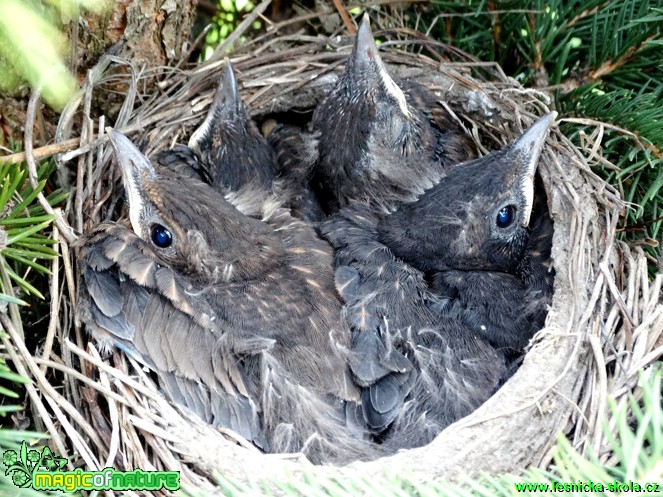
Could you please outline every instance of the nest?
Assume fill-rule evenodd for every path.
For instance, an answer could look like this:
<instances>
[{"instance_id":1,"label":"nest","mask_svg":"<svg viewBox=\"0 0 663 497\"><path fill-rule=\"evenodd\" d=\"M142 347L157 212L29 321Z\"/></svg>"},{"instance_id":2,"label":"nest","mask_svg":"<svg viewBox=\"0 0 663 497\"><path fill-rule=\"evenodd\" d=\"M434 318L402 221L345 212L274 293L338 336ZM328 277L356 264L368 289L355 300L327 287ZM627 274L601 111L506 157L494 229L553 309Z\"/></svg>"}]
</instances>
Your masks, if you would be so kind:
<instances>
[{"instance_id":1,"label":"nest","mask_svg":"<svg viewBox=\"0 0 663 497\"><path fill-rule=\"evenodd\" d=\"M77 315L75 256L69 245L85 227L116 216L123 200L120 180L104 130L107 118L91 115L92 99L115 92L122 95L113 125L150 154L186 140L203 118L220 77L223 62L216 60L190 70L168 68L148 69L107 54L91 72L83 88L61 116L54 150L67 151L57 156L62 184L73 191L68 206L55 224L64 272L55 261L51 285L51 321L44 351L29 351L13 330L9 352L20 373L36 381L28 388L33 416L52 437L51 450L69 459L74 467L181 471L183 484L210 492L216 488L212 474L255 480L276 478L281 475L330 474L343 478L358 473L370 477L403 472L418 480L457 479L464 474L518 472L529 466L548 467L557 433L564 433L581 454L591 450L602 462L610 463L609 425L604 424L609 397L621 405L636 387L638 373L662 356L663 307L660 302L661 274L650 282L645 254L638 247L632 249L616 238L616 225L624 205L617 191L592 173L591 166L600 163L601 123L597 123L591 150L578 150L557 128L552 131L539 166L554 223L553 257L556 274L553 301L544 328L534 336L521 368L491 399L470 415L449 426L428 446L406 451L368 463L355 463L341 468L313 467L298 456L264 455L225 432L215 430L165 400L148 373L121 353L102 360L87 336ZM394 41L383 43L383 56L392 75L424 83L438 94L482 152L502 147L549 109L547 95L523 88L491 64L483 64L421 35L409 40L407 31L377 29L375 34ZM285 113L303 120L334 85L354 41L348 37L265 36L247 44L231 57L244 99L257 122ZM29 130L25 146L30 165L34 163ZM30 130L37 97L35 93L26 129Z\"/></svg>"}]
</instances>

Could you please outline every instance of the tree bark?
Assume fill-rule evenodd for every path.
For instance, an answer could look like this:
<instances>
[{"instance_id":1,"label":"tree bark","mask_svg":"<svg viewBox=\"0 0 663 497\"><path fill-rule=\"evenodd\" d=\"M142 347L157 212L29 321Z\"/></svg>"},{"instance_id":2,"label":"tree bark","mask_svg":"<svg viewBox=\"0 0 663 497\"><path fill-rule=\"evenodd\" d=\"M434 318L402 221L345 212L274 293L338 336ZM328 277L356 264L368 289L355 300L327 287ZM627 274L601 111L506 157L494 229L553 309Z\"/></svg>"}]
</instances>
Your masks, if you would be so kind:
<instances>
[{"instance_id":1,"label":"tree bark","mask_svg":"<svg viewBox=\"0 0 663 497\"><path fill-rule=\"evenodd\" d=\"M77 20L70 23L68 33L72 42L72 65L80 80L85 77L85 72L97 62L100 56L116 43L124 41L118 56L138 62L145 62L151 67L169 65L179 62L190 50L190 37L195 18L197 0L106 0L107 6L103 14L85 13Z\"/></svg>"}]
</instances>

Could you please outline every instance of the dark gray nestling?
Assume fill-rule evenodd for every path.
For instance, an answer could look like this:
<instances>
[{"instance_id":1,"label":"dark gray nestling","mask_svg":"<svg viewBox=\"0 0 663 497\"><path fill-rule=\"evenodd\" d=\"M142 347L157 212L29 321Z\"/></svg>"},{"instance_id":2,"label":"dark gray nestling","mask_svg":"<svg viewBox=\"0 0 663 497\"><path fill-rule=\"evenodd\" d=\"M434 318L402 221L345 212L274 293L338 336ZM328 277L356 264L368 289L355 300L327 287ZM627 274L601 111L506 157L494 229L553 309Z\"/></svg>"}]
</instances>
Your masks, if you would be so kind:
<instances>
[{"instance_id":1,"label":"dark gray nestling","mask_svg":"<svg viewBox=\"0 0 663 497\"><path fill-rule=\"evenodd\" d=\"M550 249L552 242L552 225L544 198L534 196L534 175L553 114L548 114L535 123L523 136L502 150L448 170L437 184L415 202L401 205L394 213L383 213L363 203L354 203L325 222L320 229L335 249L337 288L346 304L345 311L353 333L353 355L350 364L356 382L363 387L361 413L367 424L389 450L426 444L449 424L466 415L490 397L512 371L509 365L543 323L552 292Z\"/></svg>"},{"instance_id":2,"label":"dark gray nestling","mask_svg":"<svg viewBox=\"0 0 663 497\"><path fill-rule=\"evenodd\" d=\"M368 16L364 16L356 36L354 47L337 85L315 110L310 126L310 137L318 154L313 159L311 184L326 213L330 214L352 201L366 201L390 211L401 202L414 200L438 182L446 168L472 158L473 152L460 128L435 95L426 88L413 82L395 81L389 75L371 33Z\"/></svg>"},{"instance_id":3,"label":"dark gray nestling","mask_svg":"<svg viewBox=\"0 0 663 497\"><path fill-rule=\"evenodd\" d=\"M376 450L351 434L345 423L345 412L360 396L351 379L344 352L350 347L349 331L338 317L342 306L335 292L331 249L310 227L292 217L271 200L260 203L253 197L244 203L262 211L242 214L212 187L166 168L156 169L125 136L113 131L111 138L121 170L128 200L129 222L105 222L80 237L79 261L83 279L80 300L86 327L105 351L117 346L155 371L168 398L185 406L214 426L227 426L268 452L303 452L315 462L339 462L376 456Z\"/></svg>"}]
</instances>

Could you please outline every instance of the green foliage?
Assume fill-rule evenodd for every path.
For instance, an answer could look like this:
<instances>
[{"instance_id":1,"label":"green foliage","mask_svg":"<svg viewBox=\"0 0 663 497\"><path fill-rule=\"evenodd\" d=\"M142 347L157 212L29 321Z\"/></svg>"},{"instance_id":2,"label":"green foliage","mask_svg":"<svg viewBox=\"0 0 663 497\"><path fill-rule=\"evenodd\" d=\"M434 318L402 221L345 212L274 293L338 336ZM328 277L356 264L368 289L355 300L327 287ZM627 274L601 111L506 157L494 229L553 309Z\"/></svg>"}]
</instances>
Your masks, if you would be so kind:
<instances>
[{"instance_id":1,"label":"green foliage","mask_svg":"<svg viewBox=\"0 0 663 497\"><path fill-rule=\"evenodd\" d=\"M440 1L435 3L435 13L427 18L430 26L437 13L432 35L484 60L499 62L506 72L524 84L551 91L555 96L560 117L574 117L609 123L615 126L604 131L602 155L620 169L599 168L599 173L622 192L624 199L640 206L628 212L621 227L628 241L645 241L653 257L660 257L660 247L651 247L663 234L663 68L663 0L568 0L536 1L510 0L495 2L466 0L461 2ZM567 123L562 130L580 146L582 136L593 134L593 125Z\"/></svg>"},{"instance_id":2,"label":"green foliage","mask_svg":"<svg viewBox=\"0 0 663 497\"><path fill-rule=\"evenodd\" d=\"M26 164L0 164L0 312L5 313L9 304L9 316L17 330L22 330L22 316L17 312L11 312L13 307L27 304L23 296L17 296L17 288L28 296L43 298L31 273L39 274L42 282L51 271L42 263L58 256L52 248L54 241L42 233L50 226L52 219L38 202L37 195L44 190L48 178L55 170L54 162L40 164L37 172L38 184L34 189L29 180ZM7 467L12 465L12 454L20 454L24 451L26 460L34 465L35 451L24 449L26 440L29 445L45 436L41 434L0 427L0 453L6 455L2 463ZM4 356L0 356L0 424L2 426L8 415L23 408L10 400L21 397L15 387L30 382L7 367ZM0 474L0 495L35 496L45 494L31 489L18 488L17 484L24 484L24 473L2 470ZM57 189L45 197L52 206L62 202L67 196ZM1 338L6 339L6 335L0 333Z\"/></svg>"},{"instance_id":3,"label":"green foliage","mask_svg":"<svg viewBox=\"0 0 663 497\"><path fill-rule=\"evenodd\" d=\"M17 399L19 396L13 389L3 385L3 383L12 382L18 384L23 384L27 382L26 379L10 370L2 358L0 358L0 380L4 380L0 385L0 396L1 396L7 399ZM9 404L8 405L0 404L0 417L4 417L9 413L15 412L21 409L20 406ZM2 444L2 432L0 429L0 444Z\"/></svg>"},{"instance_id":4,"label":"green foliage","mask_svg":"<svg viewBox=\"0 0 663 497\"><path fill-rule=\"evenodd\" d=\"M37 188L33 188L28 178L27 168L25 164L0 164L0 176L2 183L0 190L0 275L0 300L25 306L25 301L15 296L11 285L17 285L23 292L43 298L41 293L26 277L32 271L46 275L50 274L50 270L41 261L53 259L58 254L50 247L56 242L41 233L52 223L52 216L46 214L43 208L37 201L37 196L44 188L48 177L54 169L53 163L44 163L39 167ZM62 191L56 190L45 197L52 206L63 201L67 196Z\"/></svg>"},{"instance_id":5,"label":"green foliage","mask_svg":"<svg viewBox=\"0 0 663 497\"><path fill-rule=\"evenodd\" d=\"M14 476L10 474L6 474L4 469L15 462L11 456L12 452L19 455L23 441L28 441L33 442L45 437L44 435L32 432L21 431L17 430L0 428L0 454L4 454L2 462L5 467L0 472L0 495L33 496L44 495L29 489L20 489L16 487L14 480ZM10 387L1 385L8 385L12 383L19 384L24 384L29 381L13 372L9 369L4 360L0 356L0 396L15 399L20 396ZM0 425L7 414L20 410L20 406L8 404L2 404L0 407Z\"/></svg>"},{"instance_id":6,"label":"green foliage","mask_svg":"<svg viewBox=\"0 0 663 497\"><path fill-rule=\"evenodd\" d=\"M640 90L615 89L605 93L598 91L600 85L596 84L574 90L561 101L561 108L567 115L587 117L612 123L632 133L632 135L617 130L607 129L604 138L604 156L618 167L617 171L609 169L601 170L602 174L607 181L617 186L625 200L639 207L628 211L626 221L621 228L629 235L629 239L641 239L647 237L657 240L662 239L663 213L663 128L663 84L651 90L651 82ZM576 125L563 126L563 131L574 141L580 142L580 134L586 128Z\"/></svg>"},{"instance_id":7,"label":"green foliage","mask_svg":"<svg viewBox=\"0 0 663 497\"><path fill-rule=\"evenodd\" d=\"M28 177L27 166L23 164L0 164L0 312L7 313L6 306L26 305L26 301L16 295L16 287L27 295L43 298L29 274L36 273L43 276L51 273L42 263L58 255L51 247L55 243L42 232L50 226L53 218L46 214L37 199L37 195L44 190L47 179L55 169L54 163L44 163L38 167L38 187L33 189ZM19 399L15 386L20 386L30 381L10 370L6 363L4 357L0 356L0 425L1 427L9 414L23 409L9 399ZM7 454L7 460L3 461L5 467L10 460L12 452L19 454L24 440L31 443L45 437L41 434L0 427L0 454ZM15 485L22 482L23 477L15 471L7 473L3 470L0 474L0 495L35 496L44 494L28 489L20 489ZM49 203L56 206L67 196L57 189L46 196ZM9 315L16 329L21 330L21 315L10 311ZM34 450L25 454L34 463ZM6 335L0 333L0 337L6 340Z\"/></svg>"},{"instance_id":8,"label":"green foliage","mask_svg":"<svg viewBox=\"0 0 663 497\"><path fill-rule=\"evenodd\" d=\"M608 426L604 426L612 450L619 463L613 466L603 465L595 454L590 453L589 458L584 458L573 449L567 439L560 437L558 445L555 450L555 465L553 470L562 481L589 480L596 482L630 482L649 483L654 482L663 483L663 469L660 464L663 459L663 400L661 392L663 376L663 367L660 363L649 372L648 378L641 377L642 398L640 402L633 396L629 397L628 402L618 407L612 399L608 399L615 426L615 431L613 436ZM663 486L658 491L663 491Z\"/></svg>"},{"instance_id":9,"label":"green foliage","mask_svg":"<svg viewBox=\"0 0 663 497\"><path fill-rule=\"evenodd\" d=\"M0 73L0 92L13 92L24 80L34 87L43 86L43 97L50 106L61 110L71 96L76 86L75 80L64 63L64 53L67 47L67 41L61 29L62 19L77 18L79 8L98 11L104 7L104 0L50 0L46 3L35 0L1 0L0 5L0 59L3 69Z\"/></svg>"},{"instance_id":10,"label":"green foliage","mask_svg":"<svg viewBox=\"0 0 663 497\"><path fill-rule=\"evenodd\" d=\"M218 12L213 18L210 28L206 35L205 42L205 46L201 56L202 60L207 60L214 53L214 49L229 36L240 23L243 17L254 9L256 5L252 0L218 0ZM259 30L262 25L261 21L256 21L252 27Z\"/></svg>"}]
</instances>

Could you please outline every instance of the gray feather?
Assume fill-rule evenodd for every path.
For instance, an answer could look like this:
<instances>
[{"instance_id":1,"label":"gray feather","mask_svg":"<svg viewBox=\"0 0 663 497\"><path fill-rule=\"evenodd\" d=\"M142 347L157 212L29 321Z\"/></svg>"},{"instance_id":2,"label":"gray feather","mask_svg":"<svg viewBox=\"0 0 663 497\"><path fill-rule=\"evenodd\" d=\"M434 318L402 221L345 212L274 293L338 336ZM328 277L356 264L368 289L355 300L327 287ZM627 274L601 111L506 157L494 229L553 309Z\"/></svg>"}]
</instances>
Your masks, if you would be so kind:
<instances>
[{"instance_id":1,"label":"gray feather","mask_svg":"<svg viewBox=\"0 0 663 497\"><path fill-rule=\"evenodd\" d=\"M120 286L116 278L110 271L104 270L100 271L89 268L84 271L84 278L88 293L93 300L96 307L100 312L106 316L111 317L117 316L122 310L124 304L123 300L123 296L120 290Z\"/></svg>"}]
</instances>

